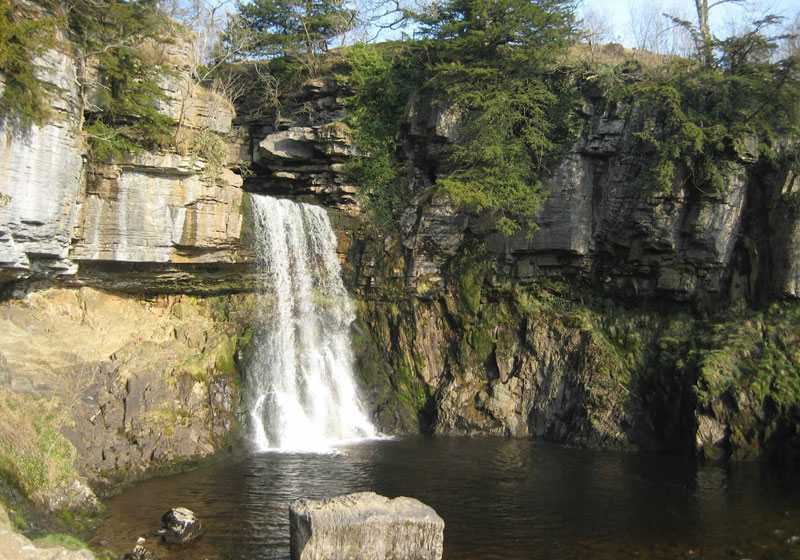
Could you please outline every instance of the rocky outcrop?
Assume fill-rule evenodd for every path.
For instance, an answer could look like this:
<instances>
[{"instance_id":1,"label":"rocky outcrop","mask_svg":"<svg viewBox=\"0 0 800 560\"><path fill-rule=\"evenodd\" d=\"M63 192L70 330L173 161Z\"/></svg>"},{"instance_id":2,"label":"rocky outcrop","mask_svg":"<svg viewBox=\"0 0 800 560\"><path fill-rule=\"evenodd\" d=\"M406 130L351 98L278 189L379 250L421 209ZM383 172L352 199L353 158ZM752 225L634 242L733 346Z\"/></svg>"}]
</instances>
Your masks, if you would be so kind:
<instances>
[{"instance_id":1,"label":"rocky outcrop","mask_svg":"<svg viewBox=\"0 0 800 560\"><path fill-rule=\"evenodd\" d=\"M364 492L322 500L303 499L293 502L290 507L290 550L292 560L343 560L353 558L368 560L411 560L424 559L437 560L442 557L444 522L432 508L412 498L400 497L391 500L371 492Z\"/></svg>"},{"instance_id":2,"label":"rocky outcrop","mask_svg":"<svg viewBox=\"0 0 800 560\"><path fill-rule=\"evenodd\" d=\"M202 536L205 532L202 524L191 509L181 507L171 509L164 514L161 519L163 528L159 530L159 534L164 542L175 544L185 544L196 540Z\"/></svg>"},{"instance_id":3,"label":"rocky outcrop","mask_svg":"<svg viewBox=\"0 0 800 560\"><path fill-rule=\"evenodd\" d=\"M336 81L311 80L305 85L302 93L291 102L303 108L293 119L278 119L274 122L256 122L249 125L253 149L244 153L247 160L252 162L254 176L248 179L245 186L247 190L275 195L289 195L305 201L320 203L347 213L357 212L356 187L348 181L344 172L344 164L356 151L350 139L348 128L342 120L345 114L344 97L348 95L345 85Z\"/></svg>"},{"instance_id":4,"label":"rocky outcrop","mask_svg":"<svg viewBox=\"0 0 800 560\"><path fill-rule=\"evenodd\" d=\"M401 219L403 242L409 250L407 280L410 285L420 284L422 293L440 281L442 268L467 239L482 238L509 276L522 284L553 276L587 282L609 293L639 297L666 296L678 300L693 300L704 295L742 297L754 301L764 297L792 296L796 291L798 217L791 202L797 189L795 175L768 170L748 151L723 163L725 188L718 192L703 192L688 177L678 176L669 192L655 192L646 187L643 178L653 161L636 136L641 119L635 107L598 101L597 106L609 106L597 112L592 104L585 105L586 130L543 186L549 195L536 219L536 230L521 230L510 236L491 230L485 218L444 209L437 200L425 200ZM442 144L458 137L448 110L423 97L416 102L430 104L428 108L413 107L403 144L409 161L418 167L412 177L436 176ZM756 246L768 254L772 267L766 265Z\"/></svg>"},{"instance_id":5,"label":"rocky outcrop","mask_svg":"<svg viewBox=\"0 0 800 560\"><path fill-rule=\"evenodd\" d=\"M391 365L390 380L402 400L410 403L419 414L418 423L421 429L439 434L461 435L538 436L555 441L607 446L628 446L632 441L630 410L635 406L627 386L629 380L610 347L578 318L545 305L519 308L504 295L493 301L478 301L473 313L469 311L468 293L448 292L444 299L410 304L371 303L364 321L377 325L373 332L375 346L384 349L385 360ZM376 420L391 429L399 411L378 403ZM361 365L365 374L379 367L368 361ZM481 299L483 279L479 279L474 296Z\"/></svg>"},{"instance_id":6,"label":"rocky outcrop","mask_svg":"<svg viewBox=\"0 0 800 560\"><path fill-rule=\"evenodd\" d=\"M241 189L242 178L227 169L221 169L219 179L204 175L204 162L189 156L142 154L127 162L95 168L91 174L81 210L81 217L69 257L80 267L74 282L133 292L174 292L178 293L248 291L253 285L253 255L242 243L247 196Z\"/></svg>"},{"instance_id":7,"label":"rocky outcrop","mask_svg":"<svg viewBox=\"0 0 800 560\"><path fill-rule=\"evenodd\" d=\"M104 490L109 483L140 477L145 470L209 455L226 448L239 429L235 413L239 395L235 359L241 326L226 322L227 300L194 300L184 297L160 297L147 300L119 296L84 288L79 290L55 289L31 293L23 299L4 302L0 307L0 351L6 375L2 386L16 394L48 402L54 414L63 419L60 430L75 449L75 465L97 490ZM246 322L241 314L236 322Z\"/></svg>"},{"instance_id":8,"label":"rocky outcrop","mask_svg":"<svg viewBox=\"0 0 800 560\"><path fill-rule=\"evenodd\" d=\"M83 136L80 130L84 114L99 111L91 102L95 94L90 87L80 93L73 56L53 48L36 61L39 78L51 87L51 114L45 124L22 127L7 119L0 126L0 285L56 278L63 282L132 291L215 292L249 289L251 256L241 241L246 210L241 177L223 166L216 170L199 153L191 154L197 134L221 135L217 142L222 150L226 149L221 137L232 132L233 107L225 98L193 82L190 63L192 44L180 38L171 44L151 45L172 71L164 75L161 83L165 97L158 110L177 121L177 142L180 153L137 153L110 164L93 164L87 170ZM83 83L99 85L102 72L90 58L85 65Z\"/></svg>"}]
</instances>

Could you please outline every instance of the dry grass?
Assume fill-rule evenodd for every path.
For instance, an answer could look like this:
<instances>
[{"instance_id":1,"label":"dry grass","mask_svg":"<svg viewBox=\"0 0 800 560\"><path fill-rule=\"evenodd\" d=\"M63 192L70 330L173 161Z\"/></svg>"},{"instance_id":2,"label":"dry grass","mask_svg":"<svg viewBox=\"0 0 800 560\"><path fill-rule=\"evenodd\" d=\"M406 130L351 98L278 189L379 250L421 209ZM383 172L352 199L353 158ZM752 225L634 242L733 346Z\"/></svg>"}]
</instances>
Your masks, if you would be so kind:
<instances>
[{"instance_id":1,"label":"dry grass","mask_svg":"<svg viewBox=\"0 0 800 560\"><path fill-rule=\"evenodd\" d=\"M61 435L60 430L64 415L59 413L56 401L39 398L33 396L12 394L6 391L0 391L0 474L9 482L20 489L28 498L37 503L41 503L45 495L63 483L77 476L73 463L76 451L72 444Z\"/></svg>"}]
</instances>

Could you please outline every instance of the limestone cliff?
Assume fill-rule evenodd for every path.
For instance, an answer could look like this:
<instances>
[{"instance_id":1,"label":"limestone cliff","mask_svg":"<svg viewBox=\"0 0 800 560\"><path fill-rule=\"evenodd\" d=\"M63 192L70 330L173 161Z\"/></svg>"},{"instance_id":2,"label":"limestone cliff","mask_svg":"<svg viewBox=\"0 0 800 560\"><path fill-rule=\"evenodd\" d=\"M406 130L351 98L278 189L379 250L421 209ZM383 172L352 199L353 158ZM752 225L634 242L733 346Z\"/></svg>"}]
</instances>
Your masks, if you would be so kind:
<instances>
[{"instance_id":1,"label":"limestone cliff","mask_svg":"<svg viewBox=\"0 0 800 560\"><path fill-rule=\"evenodd\" d=\"M0 405L4 412L0 435L4 478L24 491L28 497L50 510L87 507L85 479L97 490L140 477L149 470L205 457L230 447L239 431L237 354L250 321L244 311L229 315L235 296L190 298L182 294L226 294L253 290L251 253L242 241L247 201L241 178L226 165L214 170L202 154L192 153L191 140L198 134L213 134L223 146L234 115L232 105L220 95L192 83L186 40L162 46L173 71L163 77L165 100L159 110L181 122L175 152L128 154L119 161L101 162L88 159L82 126L84 117L97 110L91 100L94 94L81 72L100 72L91 59L81 68L79 51L65 40L36 61L39 79L52 86L50 117L42 126L19 127L12 118L0 122L0 302Z\"/></svg>"}]
</instances>

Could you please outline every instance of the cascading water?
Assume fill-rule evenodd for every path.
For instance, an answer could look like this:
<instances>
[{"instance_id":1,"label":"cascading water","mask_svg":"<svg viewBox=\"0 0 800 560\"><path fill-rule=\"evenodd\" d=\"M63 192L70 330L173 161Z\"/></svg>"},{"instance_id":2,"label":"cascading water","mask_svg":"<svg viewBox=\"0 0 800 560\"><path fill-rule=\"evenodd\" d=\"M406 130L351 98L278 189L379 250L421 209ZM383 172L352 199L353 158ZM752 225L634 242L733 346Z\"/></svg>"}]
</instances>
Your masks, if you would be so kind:
<instances>
[{"instance_id":1,"label":"cascading water","mask_svg":"<svg viewBox=\"0 0 800 560\"><path fill-rule=\"evenodd\" d=\"M254 222L255 244L263 270L265 286L260 305L261 327L253 342L254 350L248 363L247 385L253 442L257 450L327 451L335 444L377 436L376 430L367 417L359 400L354 380L348 329L355 316L341 278L341 268L335 252L336 240L325 210L316 206L263 196L251 195Z\"/></svg>"}]
</instances>

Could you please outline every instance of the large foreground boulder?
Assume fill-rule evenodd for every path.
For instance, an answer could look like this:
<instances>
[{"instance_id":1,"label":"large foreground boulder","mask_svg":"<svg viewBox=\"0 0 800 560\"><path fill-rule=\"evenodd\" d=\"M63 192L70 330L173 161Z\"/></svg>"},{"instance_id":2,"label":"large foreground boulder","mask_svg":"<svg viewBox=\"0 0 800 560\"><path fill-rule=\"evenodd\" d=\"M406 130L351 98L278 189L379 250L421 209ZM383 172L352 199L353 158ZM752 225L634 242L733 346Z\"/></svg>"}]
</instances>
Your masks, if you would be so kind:
<instances>
[{"instance_id":1,"label":"large foreground boulder","mask_svg":"<svg viewBox=\"0 0 800 560\"><path fill-rule=\"evenodd\" d=\"M371 492L363 492L322 500L300 499L290 505L291 560L437 560L442 557L444 521L432 508L413 498L401 497L390 499Z\"/></svg>"}]
</instances>

